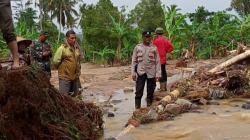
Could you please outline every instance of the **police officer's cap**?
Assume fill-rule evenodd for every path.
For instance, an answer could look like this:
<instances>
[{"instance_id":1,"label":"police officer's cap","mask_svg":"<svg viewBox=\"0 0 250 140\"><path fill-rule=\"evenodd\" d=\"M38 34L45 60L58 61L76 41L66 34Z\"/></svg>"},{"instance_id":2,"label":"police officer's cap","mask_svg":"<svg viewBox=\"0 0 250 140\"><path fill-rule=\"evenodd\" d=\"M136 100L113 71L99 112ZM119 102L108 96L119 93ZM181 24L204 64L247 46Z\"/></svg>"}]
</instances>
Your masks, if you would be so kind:
<instances>
[{"instance_id":1,"label":"police officer's cap","mask_svg":"<svg viewBox=\"0 0 250 140\"><path fill-rule=\"evenodd\" d=\"M47 37L49 36L49 33L45 31L42 31L40 35L41 37L43 35Z\"/></svg>"},{"instance_id":2,"label":"police officer's cap","mask_svg":"<svg viewBox=\"0 0 250 140\"><path fill-rule=\"evenodd\" d=\"M147 37L151 37L152 35L153 34L149 31L144 31L142 34L142 36Z\"/></svg>"},{"instance_id":3,"label":"police officer's cap","mask_svg":"<svg viewBox=\"0 0 250 140\"><path fill-rule=\"evenodd\" d=\"M157 29L156 27L155 33L158 34L163 34L164 32L163 28L159 27Z\"/></svg>"}]
</instances>

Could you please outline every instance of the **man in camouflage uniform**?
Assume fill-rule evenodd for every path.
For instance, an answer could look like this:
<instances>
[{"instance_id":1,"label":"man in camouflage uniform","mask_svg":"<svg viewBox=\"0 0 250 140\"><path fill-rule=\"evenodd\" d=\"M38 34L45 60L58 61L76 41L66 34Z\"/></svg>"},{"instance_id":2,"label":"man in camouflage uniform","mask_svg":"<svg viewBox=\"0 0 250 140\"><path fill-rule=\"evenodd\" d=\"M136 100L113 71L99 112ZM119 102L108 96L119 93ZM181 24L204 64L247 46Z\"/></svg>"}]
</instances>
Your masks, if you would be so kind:
<instances>
[{"instance_id":1,"label":"man in camouflage uniform","mask_svg":"<svg viewBox=\"0 0 250 140\"><path fill-rule=\"evenodd\" d=\"M39 39L38 41L34 41L32 46L31 47L31 54L33 59L33 63L38 63L42 68L48 75L49 79L51 76L51 64L50 60L52 57L52 51L50 46L46 41L48 37L48 33L46 32L42 32L40 35Z\"/></svg>"},{"instance_id":2,"label":"man in camouflage uniform","mask_svg":"<svg viewBox=\"0 0 250 140\"><path fill-rule=\"evenodd\" d=\"M8 45L9 49L10 48L12 56L13 56L13 62L12 69L16 69L16 68L20 67L19 62L19 57L17 44L16 40L16 36L14 32L14 27L12 18L11 5L10 0L1 0L0 3L0 29L3 34L3 37ZM1 65L0 67L1 69Z\"/></svg>"},{"instance_id":3,"label":"man in camouflage uniform","mask_svg":"<svg viewBox=\"0 0 250 140\"><path fill-rule=\"evenodd\" d=\"M152 39L151 32L147 31L146 31L142 33L143 39L143 43L137 45L134 49L132 59L132 77L135 82L136 80L135 104L135 108L138 109L141 107L141 97L142 99L145 83L147 80L147 106L151 106L151 105L153 101L153 96L156 85L156 81L158 81L161 76L161 67L160 63L159 54L156 47L151 43Z\"/></svg>"}]
</instances>

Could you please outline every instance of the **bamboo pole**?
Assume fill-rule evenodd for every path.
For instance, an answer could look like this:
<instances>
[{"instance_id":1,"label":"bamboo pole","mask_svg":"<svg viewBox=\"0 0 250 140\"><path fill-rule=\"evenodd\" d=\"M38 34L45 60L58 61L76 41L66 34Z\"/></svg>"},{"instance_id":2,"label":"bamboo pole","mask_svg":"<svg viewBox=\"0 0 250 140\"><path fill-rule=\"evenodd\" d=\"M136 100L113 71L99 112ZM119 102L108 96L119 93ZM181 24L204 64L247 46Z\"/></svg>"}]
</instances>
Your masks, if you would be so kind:
<instances>
[{"instance_id":1,"label":"bamboo pole","mask_svg":"<svg viewBox=\"0 0 250 140\"><path fill-rule=\"evenodd\" d=\"M236 63L249 57L250 57L250 50L249 50L245 51L245 52L234 57L222 63L214 68L210 70L209 69L209 73L213 74L214 73L219 71L226 67L230 66Z\"/></svg>"}]
</instances>

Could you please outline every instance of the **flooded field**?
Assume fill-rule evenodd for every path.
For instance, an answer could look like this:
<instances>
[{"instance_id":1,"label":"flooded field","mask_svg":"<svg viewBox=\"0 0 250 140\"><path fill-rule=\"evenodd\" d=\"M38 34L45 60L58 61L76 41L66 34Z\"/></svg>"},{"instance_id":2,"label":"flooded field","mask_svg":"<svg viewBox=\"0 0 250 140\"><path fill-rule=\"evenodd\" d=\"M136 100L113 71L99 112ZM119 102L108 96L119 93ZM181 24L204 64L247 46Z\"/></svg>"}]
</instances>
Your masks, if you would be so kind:
<instances>
[{"instance_id":1,"label":"flooded field","mask_svg":"<svg viewBox=\"0 0 250 140\"><path fill-rule=\"evenodd\" d=\"M174 120L141 125L137 128L134 129L127 134L119 138L119 140L250 140L250 135L249 131L250 125L250 111L241 108L242 104L248 101L247 99L229 99L225 100L215 100L213 105L208 105L202 106L198 113L185 113L174 118ZM103 108L105 114L104 115L105 124L104 129L104 136L99 140L112 140L112 138L117 137L124 128L128 120L132 116L134 109L134 94L133 89L135 84L129 76L130 72L129 66L121 67L107 67L109 68L98 67L87 64L82 66L82 75L80 78L85 89L83 92L84 100L90 102L94 102ZM189 78L194 73L194 69L186 71L186 70L175 69L175 68L170 61L168 68L169 77L168 80L168 85L170 85L181 79ZM190 68L196 68L199 66L210 64L216 64L219 62L210 60L192 64ZM52 82L57 87L57 77L53 77ZM142 107L146 107L145 95L142 100Z\"/></svg>"},{"instance_id":2,"label":"flooded field","mask_svg":"<svg viewBox=\"0 0 250 140\"><path fill-rule=\"evenodd\" d=\"M221 105L217 105L203 106L200 113L187 113L183 114L172 121L166 121L143 125L133 130L126 135L120 138L122 140L161 140L173 140L177 139L184 140L246 140L250 139L249 131L250 121L250 111L245 111L240 107L243 102L235 102L229 105L222 105L227 101L220 101ZM117 110L114 118L106 118L104 136L105 137L100 140L104 140L111 137L117 136L122 130L129 117L131 117L134 107L133 102L129 101L125 101L116 105Z\"/></svg>"},{"instance_id":3,"label":"flooded field","mask_svg":"<svg viewBox=\"0 0 250 140\"><path fill-rule=\"evenodd\" d=\"M118 138L124 140L177 140L175 139L184 140L246 140L250 139L249 129L250 125L250 111L243 110L240 106L248 100L221 100L219 101L214 101L219 105L210 105L202 106L199 113L186 113L181 115L177 117L172 121L166 121L143 125L133 130L125 136ZM131 117L134 110L134 95L132 92L128 93L124 93L122 90L117 92L111 100L116 101L113 107L109 108L109 111L114 112L115 117L107 117L107 113L105 116L105 124L104 137L99 140L104 140L112 137L116 137L124 128L124 126L130 117ZM178 76L172 76L174 81ZM146 106L145 100L143 100L143 106Z\"/></svg>"}]
</instances>

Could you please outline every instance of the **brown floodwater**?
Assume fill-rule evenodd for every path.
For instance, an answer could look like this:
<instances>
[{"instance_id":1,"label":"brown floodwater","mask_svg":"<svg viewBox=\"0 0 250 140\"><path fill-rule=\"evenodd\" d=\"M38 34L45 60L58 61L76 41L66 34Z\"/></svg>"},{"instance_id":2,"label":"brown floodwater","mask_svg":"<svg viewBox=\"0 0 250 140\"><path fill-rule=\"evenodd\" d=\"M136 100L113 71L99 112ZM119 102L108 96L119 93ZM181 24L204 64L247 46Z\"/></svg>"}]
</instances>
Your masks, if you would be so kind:
<instances>
[{"instance_id":1,"label":"brown floodwater","mask_svg":"<svg viewBox=\"0 0 250 140\"><path fill-rule=\"evenodd\" d=\"M249 131L250 127L250 111L242 109L241 106L245 101L237 100L233 101L227 100L216 101L221 105L212 105L202 106L201 113L186 113L181 115L177 117L172 121L166 121L142 125L134 129L127 134L119 138L119 140L250 140L250 135ZM109 138L118 136L120 132L124 129L124 126L130 117L131 117L134 110L134 93L131 92L125 93L120 89L111 99L112 107L107 107L106 110L115 113L115 117L108 118L106 113L104 117L105 121L104 132L104 136L99 140L104 140ZM177 75L169 78L168 82L171 83L177 80L189 77L191 74L186 74L182 75ZM106 101L107 97L98 97L97 103L98 102ZM142 106L145 106L145 97L143 97Z\"/></svg>"}]
</instances>

